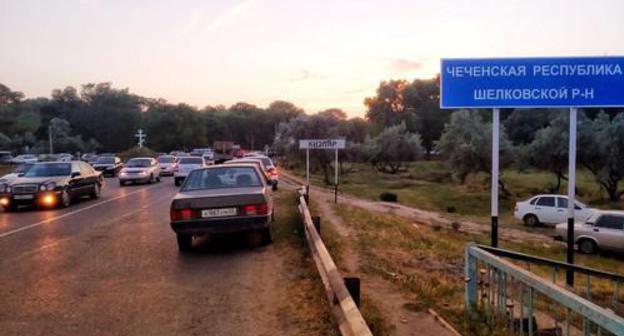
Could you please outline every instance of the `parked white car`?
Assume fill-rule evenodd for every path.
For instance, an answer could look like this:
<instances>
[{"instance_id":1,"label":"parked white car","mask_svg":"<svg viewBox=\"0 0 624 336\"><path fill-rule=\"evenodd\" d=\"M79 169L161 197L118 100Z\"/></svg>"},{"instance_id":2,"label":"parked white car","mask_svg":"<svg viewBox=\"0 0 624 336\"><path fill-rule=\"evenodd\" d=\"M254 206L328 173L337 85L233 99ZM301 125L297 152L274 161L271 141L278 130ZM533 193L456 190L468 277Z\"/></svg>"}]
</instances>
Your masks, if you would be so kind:
<instances>
[{"instance_id":1,"label":"parked white car","mask_svg":"<svg viewBox=\"0 0 624 336\"><path fill-rule=\"evenodd\" d=\"M37 163L38 161L38 159L36 155L30 154L21 154L23 155L19 155L12 160L12 163L16 164L31 163Z\"/></svg>"},{"instance_id":2,"label":"parked white car","mask_svg":"<svg viewBox=\"0 0 624 336\"><path fill-rule=\"evenodd\" d=\"M624 251L624 211L609 211L597 210L584 222L576 222L574 228L574 240L577 245L580 252L588 254L594 253L600 250ZM565 241L567 236L567 223L561 223L556 226L556 232L555 239Z\"/></svg>"},{"instance_id":3,"label":"parked white car","mask_svg":"<svg viewBox=\"0 0 624 336\"><path fill-rule=\"evenodd\" d=\"M205 161L203 157L199 156L191 156L187 157L182 157L178 158L178 164L174 172L174 183L176 186L180 186L184 180L192 170L208 166Z\"/></svg>"},{"instance_id":4,"label":"parked white car","mask_svg":"<svg viewBox=\"0 0 624 336\"><path fill-rule=\"evenodd\" d=\"M567 220L567 215L568 197L564 195L545 194L535 196L525 201L517 202L515 207L514 214L515 218L524 222L528 226L535 226L541 224L555 224L563 222ZM575 221L584 221L591 216L594 210L582 203L576 200L575 205Z\"/></svg>"}]
</instances>

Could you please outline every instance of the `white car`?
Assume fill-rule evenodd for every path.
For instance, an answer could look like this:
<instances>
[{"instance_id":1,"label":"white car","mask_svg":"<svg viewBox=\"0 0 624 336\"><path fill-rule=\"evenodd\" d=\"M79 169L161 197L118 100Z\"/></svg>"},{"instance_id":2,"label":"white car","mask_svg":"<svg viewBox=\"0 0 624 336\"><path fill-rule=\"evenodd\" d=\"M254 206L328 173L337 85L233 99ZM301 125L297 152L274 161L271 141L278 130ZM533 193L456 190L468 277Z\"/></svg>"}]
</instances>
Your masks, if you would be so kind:
<instances>
[{"instance_id":1,"label":"white car","mask_svg":"<svg viewBox=\"0 0 624 336\"><path fill-rule=\"evenodd\" d=\"M584 222L576 222L574 226L574 240L577 245L580 252L588 254L594 253L601 249L603 250L624 251L624 211L609 211L597 210ZM567 223L561 223L556 226L556 233L555 240L565 241L567 236Z\"/></svg>"},{"instance_id":2,"label":"white car","mask_svg":"<svg viewBox=\"0 0 624 336\"><path fill-rule=\"evenodd\" d=\"M564 195L544 194L535 196L525 201L517 202L514 211L514 217L519 220L523 221L526 226L535 226L541 224L555 224L563 222L567 220L567 215L568 197ZM580 221L584 221L591 216L594 210L582 203L576 200L575 205L575 220Z\"/></svg>"},{"instance_id":3,"label":"white car","mask_svg":"<svg viewBox=\"0 0 624 336\"><path fill-rule=\"evenodd\" d=\"M36 155L30 154L21 154L23 155L19 155L12 160L12 163L16 164L31 163L37 163L38 161L38 159Z\"/></svg>"},{"instance_id":4,"label":"white car","mask_svg":"<svg viewBox=\"0 0 624 336\"><path fill-rule=\"evenodd\" d=\"M195 169L202 168L208 166L205 161L203 157L193 156L187 157L180 157L178 160L178 164L174 172L174 184L179 187L181 184L191 171Z\"/></svg>"},{"instance_id":5,"label":"white car","mask_svg":"<svg viewBox=\"0 0 624 336\"><path fill-rule=\"evenodd\" d=\"M162 155L157 158L157 159L160 165L161 171L161 175L165 175L172 176L174 175L175 168L177 167L177 161L178 161L176 157L172 155Z\"/></svg>"},{"instance_id":6,"label":"white car","mask_svg":"<svg viewBox=\"0 0 624 336\"><path fill-rule=\"evenodd\" d=\"M120 186L124 186L127 183L147 183L160 182L160 167L156 159L148 157L142 157L138 158L133 158L128 161L118 175Z\"/></svg>"}]
</instances>

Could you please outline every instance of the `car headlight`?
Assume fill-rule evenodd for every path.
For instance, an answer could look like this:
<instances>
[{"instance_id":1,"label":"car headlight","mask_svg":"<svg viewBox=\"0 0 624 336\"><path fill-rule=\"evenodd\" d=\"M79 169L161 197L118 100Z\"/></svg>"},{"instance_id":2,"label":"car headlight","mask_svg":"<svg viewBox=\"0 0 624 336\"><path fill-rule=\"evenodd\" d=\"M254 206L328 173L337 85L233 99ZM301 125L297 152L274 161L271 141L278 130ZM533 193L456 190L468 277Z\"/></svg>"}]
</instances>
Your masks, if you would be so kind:
<instances>
[{"instance_id":1,"label":"car headlight","mask_svg":"<svg viewBox=\"0 0 624 336\"><path fill-rule=\"evenodd\" d=\"M57 186L55 182L50 182L44 185L46 190L49 191L53 191L56 187Z\"/></svg>"},{"instance_id":2,"label":"car headlight","mask_svg":"<svg viewBox=\"0 0 624 336\"><path fill-rule=\"evenodd\" d=\"M0 192L5 193L3 192L8 192L8 190L6 190L10 187L5 183L0 183Z\"/></svg>"}]
</instances>

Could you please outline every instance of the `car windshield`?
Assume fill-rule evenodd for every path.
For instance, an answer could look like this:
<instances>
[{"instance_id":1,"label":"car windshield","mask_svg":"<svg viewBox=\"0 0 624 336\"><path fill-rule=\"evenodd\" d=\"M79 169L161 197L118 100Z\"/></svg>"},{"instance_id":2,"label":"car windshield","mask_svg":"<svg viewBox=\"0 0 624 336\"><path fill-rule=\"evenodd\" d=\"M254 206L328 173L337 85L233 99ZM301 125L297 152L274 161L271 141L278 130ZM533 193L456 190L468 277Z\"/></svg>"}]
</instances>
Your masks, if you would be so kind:
<instances>
[{"instance_id":1,"label":"car windshield","mask_svg":"<svg viewBox=\"0 0 624 336\"><path fill-rule=\"evenodd\" d=\"M159 157L158 160L159 163L174 163L175 161L175 157L171 156L161 156L163 157Z\"/></svg>"},{"instance_id":2,"label":"car windshield","mask_svg":"<svg viewBox=\"0 0 624 336\"><path fill-rule=\"evenodd\" d=\"M202 158L192 157L183 157L185 158L181 158L179 163L183 165L186 164L192 164L199 165L203 164L203 160Z\"/></svg>"},{"instance_id":3,"label":"car windshield","mask_svg":"<svg viewBox=\"0 0 624 336\"><path fill-rule=\"evenodd\" d=\"M126 167L135 168L142 168L149 167L151 162L150 161L152 160L146 159L132 159L127 162Z\"/></svg>"},{"instance_id":4,"label":"car windshield","mask_svg":"<svg viewBox=\"0 0 624 336\"><path fill-rule=\"evenodd\" d=\"M259 187L263 185L258 175L256 170L250 167L221 167L217 168L211 168L192 171L182 187L182 191L187 191L211 189L236 188L255 187Z\"/></svg>"},{"instance_id":5,"label":"car windshield","mask_svg":"<svg viewBox=\"0 0 624 336\"><path fill-rule=\"evenodd\" d=\"M66 176L70 175L71 171L71 163L45 163L43 164L35 164L25 173L24 177L36 177L59 176Z\"/></svg>"},{"instance_id":6,"label":"car windshield","mask_svg":"<svg viewBox=\"0 0 624 336\"><path fill-rule=\"evenodd\" d=\"M13 173L18 174L22 173L23 174L30 170L32 168L33 164L21 164L23 165L19 165L13 172Z\"/></svg>"},{"instance_id":7,"label":"car windshield","mask_svg":"<svg viewBox=\"0 0 624 336\"><path fill-rule=\"evenodd\" d=\"M102 157L97 159L96 164L114 164L114 158L112 157Z\"/></svg>"}]
</instances>

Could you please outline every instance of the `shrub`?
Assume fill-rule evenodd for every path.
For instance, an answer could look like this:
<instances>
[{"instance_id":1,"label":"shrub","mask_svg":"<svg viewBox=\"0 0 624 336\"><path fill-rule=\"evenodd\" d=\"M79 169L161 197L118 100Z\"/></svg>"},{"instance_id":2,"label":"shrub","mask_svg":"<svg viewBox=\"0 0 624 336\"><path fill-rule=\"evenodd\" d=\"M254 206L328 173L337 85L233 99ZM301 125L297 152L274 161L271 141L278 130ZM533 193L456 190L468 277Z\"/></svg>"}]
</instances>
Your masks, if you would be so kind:
<instances>
[{"instance_id":1,"label":"shrub","mask_svg":"<svg viewBox=\"0 0 624 336\"><path fill-rule=\"evenodd\" d=\"M138 148L140 147L133 147L118 154L118 155L123 161L127 161L129 159L137 157L155 157L156 153L152 150L146 147Z\"/></svg>"},{"instance_id":2,"label":"shrub","mask_svg":"<svg viewBox=\"0 0 624 336\"><path fill-rule=\"evenodd\" d=\"M390 202L396 202L398 201L398 197L396 194L388 192L384 192L379 195L381 201Z\"/></svg>"}]
</instances>

